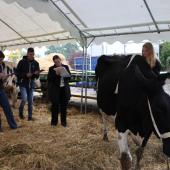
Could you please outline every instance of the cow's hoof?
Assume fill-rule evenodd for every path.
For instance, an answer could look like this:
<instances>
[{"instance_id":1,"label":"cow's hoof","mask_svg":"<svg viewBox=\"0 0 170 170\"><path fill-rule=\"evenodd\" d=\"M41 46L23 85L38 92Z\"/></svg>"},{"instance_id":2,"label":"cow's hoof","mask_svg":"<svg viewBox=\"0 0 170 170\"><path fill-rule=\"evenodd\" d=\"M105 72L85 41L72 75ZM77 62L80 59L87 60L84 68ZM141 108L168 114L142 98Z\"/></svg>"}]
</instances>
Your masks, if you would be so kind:
<instances>
[{"instance_id":1,"label":"cow's hoof","mask_svg":"<svg viewBox=\"0 0 170 170\"><path fill-rule=\"evenodd\" d=\"M136 164L135 168L136 166L136 170L140 170L141 169L140 166L140 161L142 158L144 150L144 147L139 147L136 151L136 156L137 160Z\"/></svg>"},{"instance_id":2,"label":"cow's hoof","mask_svg":"<svg viewBox=\"0 0 170 170\"><path fill-rule=\"evenodd\" d=\"M109 142L109 140L107 134L104 134L103 139L105 142Z\"/></svg>"},{"instance_id":3,"label":"cow's hoof","mask_svg":"<svg viewBox=\"0 0 170 170\"><path fill-rule=\"evenodd\" d=\"M128 154L126 153L122 153L121 156L120 161L122 170L131 170L132 162Z\"/></svg>"}]
</instances>

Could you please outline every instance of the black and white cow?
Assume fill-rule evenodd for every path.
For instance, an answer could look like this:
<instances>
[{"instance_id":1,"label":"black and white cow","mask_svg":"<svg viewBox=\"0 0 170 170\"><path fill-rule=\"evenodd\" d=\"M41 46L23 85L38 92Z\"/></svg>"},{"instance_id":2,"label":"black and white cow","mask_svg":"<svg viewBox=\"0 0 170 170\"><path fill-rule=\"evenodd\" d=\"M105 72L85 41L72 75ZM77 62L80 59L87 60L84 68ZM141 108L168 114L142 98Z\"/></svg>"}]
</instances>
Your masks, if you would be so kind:
<instances>
[{"instance_id":1,"label":"black and white cow","mask_svg":"<svg viewBox=\"0 0 170 170\"><path fill-rule=\"evenodd\" d=\"M148 64L147 64L142 56L137 55L135 56L129 55L127 56L101 56L98 61L96 68L96 78L98 82L97 99L98 105L102 113L104 123L106 123L105 119L107 115L116 116L115 122L116 128L118 132L118 143L120 151L121 156L120 163L121 161L122 170L129 170L131 166L132 159L128 145L128 140L127 138L130 131L133 136L132 136L138 147L136 152L137 160L136 168L139 168L139 162L142 156L144 148L153 131L158 137L162 138L163 146L163 152L168 156L170 156L170 106L170 98L164 91L162 87L163 82L167 75L162 77L152 72ZM107 130L105 124L104 129L104 139L107 139ZM140 136L140 140L137 140L136 136Z\"/></svg>"},{"instance_id":2,"label":"black and white cow","mask_svg":"<svg viewBox=\"0 0 170 170\"><path fill-rule=\"evenodd\" d=\"M15 71L16 67L14 63L5 61L4 64L4 68L3 72L9 75L5 81L4 79L4 83L3 83L6 94L7 93L9 100L11 106L16 107L17 100L19 89L17 85L17 78L15 74Z\"/></svg>"},{"instance_id":3,"label":"black and white cow","mask_svg":"<svg viewBox=\"0 0 170 170\"><path fill-rule=\"evenodd\" d=\"M17 84L16 67L15 63L6 61L5 60L4 65L3 72L9 75L4 81L3 86L4 84L4 89L7 95L11 106L15 108L16 106L19 90L19 88ZM41 83L39 78L35 80L35 88L41 88ZM44 70L40 70L41 73Z\"/></svg>"}]
</instances>

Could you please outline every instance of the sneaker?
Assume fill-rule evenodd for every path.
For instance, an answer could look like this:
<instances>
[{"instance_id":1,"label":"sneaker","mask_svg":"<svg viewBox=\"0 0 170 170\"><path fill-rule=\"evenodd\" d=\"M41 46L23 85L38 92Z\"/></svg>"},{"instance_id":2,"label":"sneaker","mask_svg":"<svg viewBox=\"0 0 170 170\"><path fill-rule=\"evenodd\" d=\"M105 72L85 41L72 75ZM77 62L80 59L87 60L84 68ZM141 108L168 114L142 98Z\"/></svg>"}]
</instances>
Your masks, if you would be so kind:
<instances>
[{"instance_id":1,"label":"sneaker","mask_svg":"<svg viewBox=\"0 0 170 170\"><path fill-rule=\"evenodd\" d=\"M19 118L21 119L25 119L26 118L22 115L24 114L19 114Z\"/></svg>"},{"instance_id":2,"label":"sneaker","mask_svg":"<svg viewBox=\"0 0 170 170\"><path fill-rule=\"evenodd\" d=\"M64 127L67 127L67 124L66 123L62 123L60 124Z\"/></svg>"},{"instance_id":3,"label":"sneaker","mask_svg":"<svg viewBox=\"0 0 170 170\"><path fill-rule=\"evenodd\" d=\"M51 124L51 128L52 126L53 128L57 126L57 124Z\"/></svg>"},{"instance_id":4,"label":"sneaker","mask_svg":"<svg viewBox=\"0 0 170 170\"><path fill-rule=\"evenodd\" d=\"M30 117L28 117L28 121L34 121L34 119Z\"/></svg>"},{"instance_id":5,"label":"sneaker","mask_svg":"<svg viewBox=\"0 0 170 170\"><path fill-rule=\"evenodd\" d=\"M18 128L18 127L9 127L13 130L19 129Z\"/></svg>"}]
</instances>

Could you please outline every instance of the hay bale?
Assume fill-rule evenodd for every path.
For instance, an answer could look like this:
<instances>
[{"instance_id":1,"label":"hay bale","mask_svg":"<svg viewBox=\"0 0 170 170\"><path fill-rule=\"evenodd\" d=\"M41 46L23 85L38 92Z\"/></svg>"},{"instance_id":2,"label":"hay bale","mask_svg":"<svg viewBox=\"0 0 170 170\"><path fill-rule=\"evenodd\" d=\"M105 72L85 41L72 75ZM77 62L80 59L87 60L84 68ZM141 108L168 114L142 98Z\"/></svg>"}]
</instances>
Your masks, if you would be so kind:
<instances>
[{"instance_id":1,"label":"hay bale","mask_svg":"<svg viewBox=\"0 0 170 170\"><path fill-rule=\"evenodd\" d=\"M38 58L34 58L39 62L40 66L40 68L46 70L44 71L48 71L49 67L53 65L54 65L54 64L52 59L54 55L58 55L61 59L62 63L68 65L68 61L67 63L66 58L63 54L57 53L53 53L49 54L43 57Z\"/></svg>"}]
</instances>

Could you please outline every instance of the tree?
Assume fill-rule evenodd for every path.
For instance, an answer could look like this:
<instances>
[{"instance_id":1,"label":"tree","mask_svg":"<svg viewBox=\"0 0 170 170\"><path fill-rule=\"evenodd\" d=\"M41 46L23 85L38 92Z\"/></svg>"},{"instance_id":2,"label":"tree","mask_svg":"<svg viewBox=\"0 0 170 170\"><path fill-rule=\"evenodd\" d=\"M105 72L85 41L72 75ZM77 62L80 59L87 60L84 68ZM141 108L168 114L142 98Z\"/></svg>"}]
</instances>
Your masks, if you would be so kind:
<instances>
[{"instance_id":1,"label":"tree","mask_svg":"<svg viewBox=\"0 0 170 170\"><path fill-rule=\"evenodd\" d=\"M160 60L164 68L167 69L170 67L170 42L164 42L166 43L162 43L160 46Z\"/></svg>"},{"instance_id":2,"label":"tree","mask_svg":"<svg viewBox=\"0 0 170 170\"><path fill-rule=\"evenodd\" d=\"M8 57L8 60L15 63L22 57L22 55L21 51L17 49L18 50L13 51L10 51L10 53Z\"/></svg>"},{"instance_id":3,"label":"tree","mask_svg":"<svg viewBox=\"0 0 170 170\"><path fill-rule=\"evenodd\" d=\"M63 54L66 58L67 59L75 53L79 52L80 50L81 52L81 48L77 45L79 44L73 43L75 44L71 43L66 43L68 44L58 45L52 45L48 47L47 46L47 51L45 53L46 55L52 53L59 53Z\"/></svg>"}]
</instances>

